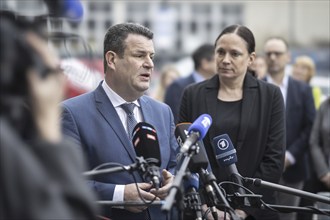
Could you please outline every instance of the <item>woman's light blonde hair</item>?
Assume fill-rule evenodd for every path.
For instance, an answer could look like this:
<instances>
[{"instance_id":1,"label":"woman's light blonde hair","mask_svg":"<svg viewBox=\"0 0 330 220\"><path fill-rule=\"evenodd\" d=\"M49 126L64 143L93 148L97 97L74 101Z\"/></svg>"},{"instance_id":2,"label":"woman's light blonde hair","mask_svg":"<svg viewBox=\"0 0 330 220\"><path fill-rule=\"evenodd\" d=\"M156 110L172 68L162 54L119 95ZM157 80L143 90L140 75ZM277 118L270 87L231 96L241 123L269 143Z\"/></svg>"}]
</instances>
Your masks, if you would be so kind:
<instances>
[{"instance_id":1,"label":"woman's light blonde hair","mask_svg":"<svg viewBox=\"0 0 330 220\"><path fill-rule=\"evenodd\" d=\"M299 56L295 59L295 63L293 64L297 64L302 65L308 68L309 72L308 70L308 75L307 82L309 83L312 78L315 74L316 70L315 69L315 62L310 57L306 56Z\"/></svg>"}]
</instances>

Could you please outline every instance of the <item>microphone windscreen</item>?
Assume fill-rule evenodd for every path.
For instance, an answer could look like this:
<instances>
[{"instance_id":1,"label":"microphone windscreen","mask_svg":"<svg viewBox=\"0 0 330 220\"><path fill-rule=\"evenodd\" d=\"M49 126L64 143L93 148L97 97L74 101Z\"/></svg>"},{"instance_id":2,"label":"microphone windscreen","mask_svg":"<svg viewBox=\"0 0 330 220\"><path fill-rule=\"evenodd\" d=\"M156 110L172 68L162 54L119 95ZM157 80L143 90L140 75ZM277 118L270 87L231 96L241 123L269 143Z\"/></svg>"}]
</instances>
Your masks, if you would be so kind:
<instances>
[{"instance_id":1,"label":"microphone windscreen","mask_svg":"<svg viewBox=\"0 0 330 220\"><path fill-rule=\"evenodd\" d=\"M208 165L208 159L203 142L198 140L195 144L199 146L199 151L197 154L193 155L189 163L188 168L191 172L199 173L200 168L207 169ZM188 129L191 125L191 123L185 122L183 123L177 124L175 130L175 136L180 147L182 147L183 144L187 138L188 130ZM180 154L176 158L180 158L182 157L182 153L178 153Z\"/></svg>"},{"instance_id":2,"label":"microphone windscreen","mask_svg":"<svg viewBox=\"0 0 330 220\"><path fill-rule=\"evenodd\" d=\"M235 164L237 161L236 149L234 147L230 138L227 134L223 134L213 138L213 143L216 153L216 158L221 167L226 167L230 165Z\"/></svg>"},{"instance_id":3,"label":"microphone windscreen","mask_svg":"<svg viewBox=\"0 0 330 220\"><path fill-rule=\"evenodd\" d=\"M187 191L192 188L194 188L197 192L199 189L199 175L196 173L191 173L187 179L185 179L183 186L184 184L184 190Z\"/></svg>"},{"instance_id":4,"label":"microphone windscreen","mask_svg":"<svg viewBox=\"0 0 330 220\"><path fill-rule=\"evenodd\" d=\"M73 19L79 21L82 19L83 15L83 7L80 1L78 0L64 0L63 16L67 18Z\"/></svg>"},{"instance_id":5,"label":"microphone windscreen","mask_svg":"<svg viewBox=\"0 0 330 220\"><path fill-rule=\"evenodd\" d=\"M50 16L55 17L62 17L74 20L75 21L81 21L83 17L83 8L82 3L78 0L44 0L48 9L49 13Z\"/></svg>"},{"instance_id":6,"label":"microphone windscreen","mask_svg":"<svg viewBox=\"0 0 330 220\"><path fill-rule=\"evenodd\" d=\"M198 132L200 135L198 139L199 140L203 139L205 136L208 130L212 123L212 119L210 115L206 114L203 114L197 118L189 128L188 131L189 135L192 132Z\"/></svg>"},{"instance_id":7,"label":"microphone windscreen","mask_svg":"<svg viewBox=\"0 0 330 220\"><path fill-rule=\"evenodd\" d=\"M132 140L135 151L138 157L139 156L143 156L145 160L146 159L153 159L154 162L156 166L160 166L161 164L161 160L159 143L156 131L153 126L145 122L139 122L134 128L133 132L133 136Z\"/></svg>"}]
</instances>

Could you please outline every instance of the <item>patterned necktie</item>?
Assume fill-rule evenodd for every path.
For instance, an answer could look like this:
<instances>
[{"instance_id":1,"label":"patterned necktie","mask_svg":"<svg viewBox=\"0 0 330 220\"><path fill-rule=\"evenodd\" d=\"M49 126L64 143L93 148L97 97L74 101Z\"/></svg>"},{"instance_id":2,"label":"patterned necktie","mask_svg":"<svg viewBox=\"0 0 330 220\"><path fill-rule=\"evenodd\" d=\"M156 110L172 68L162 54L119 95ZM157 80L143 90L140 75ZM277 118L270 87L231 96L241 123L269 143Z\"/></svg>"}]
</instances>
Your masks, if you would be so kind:
<instances>
[{"instance_id":1,"label":"patterned necktie","mask_svg":"<svg viewBox=\"0 0 330 220\"><path fill-rule=\"evenodd\" d=\"M123 108L127 115L127 133L130 140L132 139L132 135L133 131L134 128L137 123L136 119L135 119L133 111L135 106L135 104L133 103L125 103L120 106Z\"/></svg>"},{"instance_id":2,"label":"patterned necktie","mask_svg":"<svg viewBox=\"0 0 330 220\"><path fill-rule=\"evenodd\" d=\"M133 130L137 123L136 119L135 119L133 111L135 106L135 104L133 103L125 103L120 106L123 108L127 115L127 131L129 139L132 140L132 136ZM149 215L149 211L147 210L145 210L145 218L146 220L150 220L151 219Z\"/></svg>"}]
</instances>

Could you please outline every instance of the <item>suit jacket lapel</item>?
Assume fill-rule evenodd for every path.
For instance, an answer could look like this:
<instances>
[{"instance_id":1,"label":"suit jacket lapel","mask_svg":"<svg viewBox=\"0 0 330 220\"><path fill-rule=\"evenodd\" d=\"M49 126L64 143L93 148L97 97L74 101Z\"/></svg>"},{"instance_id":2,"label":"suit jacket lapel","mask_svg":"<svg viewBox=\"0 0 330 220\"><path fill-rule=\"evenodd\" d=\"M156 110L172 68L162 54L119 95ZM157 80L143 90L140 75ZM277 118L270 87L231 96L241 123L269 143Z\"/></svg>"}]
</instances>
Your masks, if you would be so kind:
<instances>
[{"instance_id":1,"label":"suit jacket lapel","mask_svg":"<svg viewBox=\"0 0 330 220\"><path fill-rule=\"evenodd\" d=\"M155 119L154 115L154 111L152 110L151 106L147 104L148 102L148 100L142 96L139 100L139 101L141 108L142 114L145 122L146 122L154 126L156 124L154 120Z\"/></svg>"},{"instance_id":2,"label":"suit jacket lapel","mask_svg":"<svg viewBox=\"0 0 330 220\"><path fill-rule=\"evenodd\" d=\"M210 115L213 119L214 120L216 119L216 115L218 114L216 110L216 102L218 93L219 85L219 79L218 75L215 75L215 76L211 78L206 86L206 109L208 109ZM220 135L216 133L217 131L211 126L210 130L209 131L209 136L210 138L218 135ZM210 139L210 140L212 144L212 139Z\"/></svg>"},{"instance_id":3,"label":"suit jacket lapel","mask_svg":"<svg viewBox=\"0 0 330 220\"><path fill-rule=\"evenodd\" d=\"M286 118L289 118L290 117L289 113L293 111L290 111L291 105L292 103L296 103L297 98L296 100L295 95L293 92L295 91L295 90L291 88L295 85L294 84L291 78L292 77L289 77L287 91L285 103L286 114Z\"/></svg>"},{"instance_id":4,"label":"suit jacket lapel","mask_svg":"<svg viewBox=\"0 0 330 220\"><path fill-rule=\"evenodd\" d=\"M248 129L249 122L252 117L252 112L254 111L255 105L255 100L257 92L257 81L254 77L249 74L251 73L247 73L247 74L244 81L243 90L243 97L242 101L241 118L240 127L238 135L237 146L235 147L239 150L242 146Z\"/></svg>"},{"instance_id":5,"label":"suit jacket lapel","mask_svg":"<svg viewBox=\"0 0 330 220\"><path fill-rule=\"evenodd\" d=\"M100 84L96 90L94 91L95 97L96 107L105 119L116 134L120 140L123 146L126 150L133 162L135 162L136 154L135 152L132 144L128 137L120 119L115 109L107 96L105 92Z\"/></svg>"}]
</instances>

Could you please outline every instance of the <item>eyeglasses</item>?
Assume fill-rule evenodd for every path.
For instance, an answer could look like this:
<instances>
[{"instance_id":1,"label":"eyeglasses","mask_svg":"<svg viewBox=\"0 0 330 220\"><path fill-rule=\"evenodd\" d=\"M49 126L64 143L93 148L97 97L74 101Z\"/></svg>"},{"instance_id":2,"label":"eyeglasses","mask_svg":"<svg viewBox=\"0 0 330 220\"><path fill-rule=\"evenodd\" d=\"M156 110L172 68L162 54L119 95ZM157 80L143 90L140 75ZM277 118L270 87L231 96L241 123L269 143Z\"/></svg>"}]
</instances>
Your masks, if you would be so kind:
<instances>
[{"instance_id":1,"label":"eyeglasses","mask_svg":"<svg viewBox=\"0 0 330 220\"><path fill-rule=\"evenodd\" d=\"M273 53L276 57L282 56L285 52L273 51L275 52L266 52L266 56L269 57L271 57Z\"/></svg>"}]
</instances>

